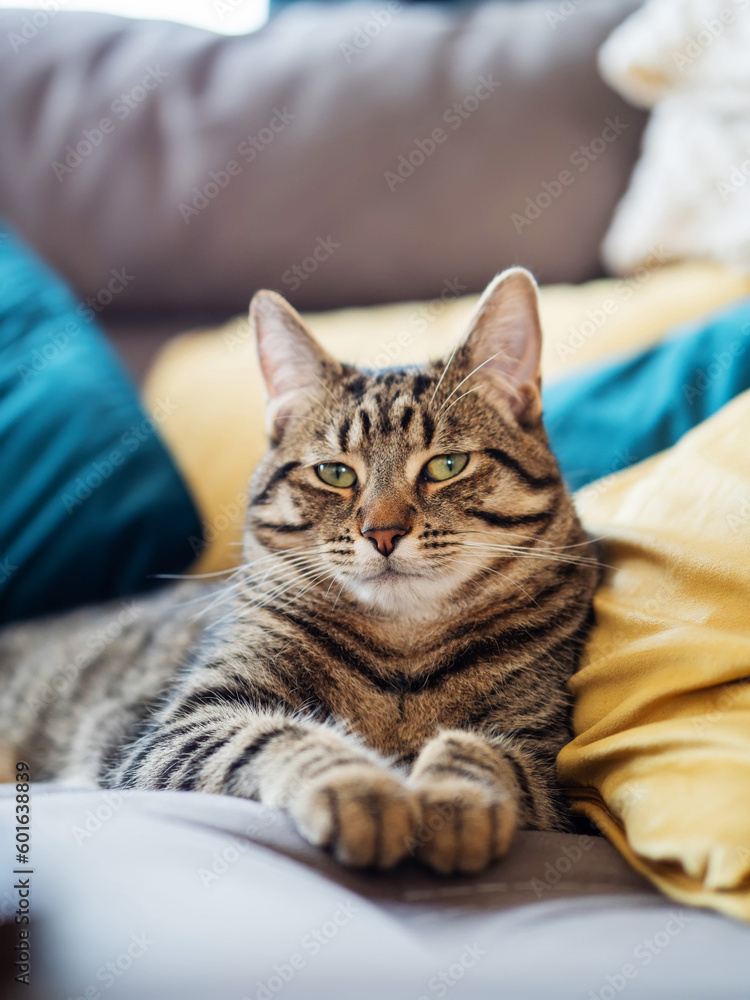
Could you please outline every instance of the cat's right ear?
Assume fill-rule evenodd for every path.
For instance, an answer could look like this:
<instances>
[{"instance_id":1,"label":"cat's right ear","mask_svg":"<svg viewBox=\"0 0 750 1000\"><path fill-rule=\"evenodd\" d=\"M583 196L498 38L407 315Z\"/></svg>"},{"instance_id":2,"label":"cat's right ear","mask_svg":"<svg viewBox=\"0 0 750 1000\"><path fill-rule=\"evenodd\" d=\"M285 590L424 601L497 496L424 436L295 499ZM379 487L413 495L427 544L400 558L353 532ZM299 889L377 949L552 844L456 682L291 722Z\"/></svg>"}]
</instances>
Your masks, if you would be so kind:
<instances>
[{"instance_id":1,"label":"cat's right ear","mask_svg":"<svg viewBox=\"0 0 750 1000\"><path fill-rule=\"evenodd\" d=\"M267 392L267 408L266 415L267 431L272 440L278 439L293 412L305 399L323 393L325 383L341 373L341 365L318 344L300 316L282 296L273 291L261 290L254 295L250 307L250 323L255 331L259 360Z\"/></svg>"}]
</instances>

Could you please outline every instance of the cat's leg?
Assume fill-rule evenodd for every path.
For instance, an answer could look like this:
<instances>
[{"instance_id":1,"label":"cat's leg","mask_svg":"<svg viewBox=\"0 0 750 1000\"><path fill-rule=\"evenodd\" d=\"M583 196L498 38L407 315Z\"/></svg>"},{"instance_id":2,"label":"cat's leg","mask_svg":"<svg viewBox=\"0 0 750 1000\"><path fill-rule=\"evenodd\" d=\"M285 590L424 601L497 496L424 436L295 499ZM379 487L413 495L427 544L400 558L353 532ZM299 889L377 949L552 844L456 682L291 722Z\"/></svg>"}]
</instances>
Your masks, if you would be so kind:
<instances>
[{"instance_id":1,"label":"cat's leg","mask_svg":"<svg viewBox=\"0 0 750 1000\"><path fill-rule=\"evenodd\" d=\"M441 733L426 744L416 760L409 780L422 809L422 821L411 850L422 861L442 873L478 871L505 854L517 827L560 828L554 789L554 774L535 756L508 738L493 738L476 731L448 730Z\"/></svg>"},{"instance_id":2,"label":"cat's leg","mask_svg":"<svg viewBox=\"0 0 750 1000\"><path fill-rule=\"evenodd\" d=\"M112 775L112 783L136 788L193 790L228 794L257 800L269 806L287 810L301 834L313 844L330 849L341 864L390 868L406 855L419 819L419 806L404 780L386 761L334 727L272 711L223 712L218 716L205 709L185 719L183 714L135 743Z\"/></svg>"}]
</instances>

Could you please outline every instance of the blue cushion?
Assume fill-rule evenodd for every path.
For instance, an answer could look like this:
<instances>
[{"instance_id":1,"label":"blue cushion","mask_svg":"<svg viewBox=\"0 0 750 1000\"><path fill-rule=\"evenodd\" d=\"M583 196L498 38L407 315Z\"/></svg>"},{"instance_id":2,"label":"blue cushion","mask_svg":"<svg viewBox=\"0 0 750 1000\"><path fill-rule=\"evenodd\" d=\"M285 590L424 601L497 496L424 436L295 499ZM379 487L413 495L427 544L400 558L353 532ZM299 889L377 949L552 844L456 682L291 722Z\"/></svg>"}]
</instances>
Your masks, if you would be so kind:
<instances>
[{"instance_id":1,"label":"blue cushion","mask_svg":"<svg viewBox=\"0 0 750 1000\"><path fill-rule=\"evenodd\" d=\"M549 438L569 487L574 491L597 479L627 467L672 445L686 432L721 408L727 401L750 387L750 299L743 300L709 317L679 328L669 338L649 349L586 369L547 385L543 393Z\"/></svg>"},{"instance_id":2,"label":"blue cushion","mask_svg":"<svg viewBox=\"0 0 750 1000\"><path fill-rule=\"evenodd\" d=\"M93 312L75 301L67 287L4 226L0 225L0 618L0 622L61 610L74 605L125 596L155 584L154 574L182 572L196 556L187 539L202 536L197 510L154 424L139 404L136 392L94 320ZM164 401L159 419L168 419L169 401Z\"/></svg>"}]
</instances>

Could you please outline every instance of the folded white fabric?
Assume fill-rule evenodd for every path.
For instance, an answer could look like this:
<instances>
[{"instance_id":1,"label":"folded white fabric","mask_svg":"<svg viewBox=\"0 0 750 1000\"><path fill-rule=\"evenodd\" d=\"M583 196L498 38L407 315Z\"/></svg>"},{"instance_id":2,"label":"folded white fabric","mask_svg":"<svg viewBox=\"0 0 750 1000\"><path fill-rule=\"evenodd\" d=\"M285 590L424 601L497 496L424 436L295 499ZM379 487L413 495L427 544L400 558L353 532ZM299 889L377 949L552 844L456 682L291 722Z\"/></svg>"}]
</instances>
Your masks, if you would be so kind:
<instances>
[{"instance_id":1,"label":"folded white fabric","mask_svg":"<svg viewBox=\"0 0 750 1000\"><path fill-rule=\"evenodd\" d=\"M604 260L616 273L632 273L657 248L677 258L711 258L750 272L750 90L750 0L649 0L613 32L600 51L599 62L604 79L632 103L654 109L643 140L643 150L627 191L617 209L603 245Z\"/></svg>"}]
</instances>

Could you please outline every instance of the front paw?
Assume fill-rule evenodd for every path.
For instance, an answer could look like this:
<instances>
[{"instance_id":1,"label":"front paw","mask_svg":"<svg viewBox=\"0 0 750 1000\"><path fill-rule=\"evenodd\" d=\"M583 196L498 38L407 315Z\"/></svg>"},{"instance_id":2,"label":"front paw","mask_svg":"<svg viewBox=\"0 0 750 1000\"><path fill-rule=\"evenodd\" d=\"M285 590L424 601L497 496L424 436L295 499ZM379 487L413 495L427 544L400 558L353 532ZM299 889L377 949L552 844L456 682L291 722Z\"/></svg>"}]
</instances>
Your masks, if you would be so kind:
<instances>
[{"instance_id":1,"label":"front paw","mask_svg":"<svg viewBox=\"0 0 750 1000\"><path fill-rule=\"evenodd\" d=\"M391 868L405 856L414 837L420 814L412 793L397 775L367 762L356 762L336 768L301 790L289 809L300 833L311 843L330 849L340 863L354 867Z\"/></svg>"},{"instance_id":2,"label":"front paw","mask_svg":"<svg viewBox=\"0 0 750 1000\"><path fill-rule=\"evenodd\" d=\"M442 874L479 872L506 853L517 825L517 809L514 797L495 786L488 786L462 778L447 777L439 779L422 778L414 788L421 810L421 822L410 850L419 860Z\"/></svg>"}]
</instances>

